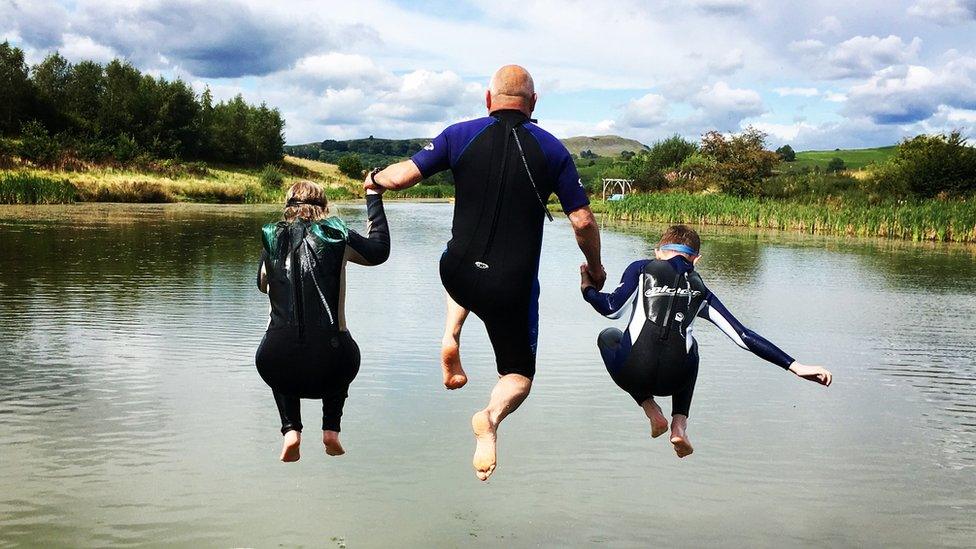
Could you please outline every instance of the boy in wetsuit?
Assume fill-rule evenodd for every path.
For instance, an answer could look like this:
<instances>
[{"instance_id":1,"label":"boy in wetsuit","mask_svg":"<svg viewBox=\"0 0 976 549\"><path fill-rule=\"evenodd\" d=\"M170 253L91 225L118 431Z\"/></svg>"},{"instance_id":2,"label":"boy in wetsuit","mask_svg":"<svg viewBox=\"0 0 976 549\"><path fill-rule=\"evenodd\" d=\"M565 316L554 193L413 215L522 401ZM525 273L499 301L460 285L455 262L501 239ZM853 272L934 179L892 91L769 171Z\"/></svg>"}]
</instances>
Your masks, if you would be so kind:
<instances>
[{"instance_id":1,"label":"boy in wetsuit","mask_svg":"<svg viewBox=\"0 0 976 549\"><path fill-rule=\"evenodd\" d=\"M658 437L668 431L668 422L654 396L672 396L671 442L680 459L694 451L686 432L688 415L698 371L698 347L692 333L693 321L700 317L712 322L740 347L805 379L829 386L832 380L831 373L822 367L801 364L774 345L740 323L705 285L694 267L700 258L700 236L685 225L674 225L664 233L655 252L655 259L635 260L625 271L618 286L610 294L597 291L585 267L581 269L581 289L585 300L598 312L609 318L620 318L632 307L627 329L607 328L598 336L598 346L607 369L616 384L630 394L643 409L651 424L652 437Z\"/></svg>"}]
</instances>

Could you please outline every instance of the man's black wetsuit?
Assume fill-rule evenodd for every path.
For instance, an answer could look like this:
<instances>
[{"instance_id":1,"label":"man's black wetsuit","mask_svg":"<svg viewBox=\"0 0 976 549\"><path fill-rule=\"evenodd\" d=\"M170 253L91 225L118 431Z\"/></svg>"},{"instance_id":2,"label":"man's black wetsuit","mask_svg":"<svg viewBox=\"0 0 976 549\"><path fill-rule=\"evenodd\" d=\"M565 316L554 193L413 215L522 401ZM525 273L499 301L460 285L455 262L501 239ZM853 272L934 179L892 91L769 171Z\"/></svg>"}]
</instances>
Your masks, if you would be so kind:
<instances>
[{"instance_id":1,"label":"man's black wetsuit","mask_svg":"<svg viewBox=\"0 0 976 549\"><path fill-rule=\"evenodd\" d=\"M566 214L589 204L570 154L558 139L536 125L523 113L515 110L499 110L489 116L452 125L412 158L424 178L446 169L452 170L456 187L452 237L440 261L441 279L450 296L459 304L479 316L484 322L495 353L498 372L502 375L513 373L534 377L538 331L538 271L546 209L544 205L552 193L556 193Z\"/></svg>"},{"instance_id":2,"label":"man's black wetsuit","mask_svg":"<svg viewBox=\"0 0 976 549\"><path fill-rule=\"evenodd\" d=\"M630 394L638 404L653 396L673 396L672 414L688 415L697 376L699 359L697 342L693 336L693 322L698 317L708 320L718 327L739 346L784 369L792 365L793 359L773 344L741 324L706 286L690 261L680 255L666 260L642 260L634 262L625 270L620 283L611 293L602 293L591 287L584 289L584 298L600 313L610 318L620 318L631 308L630 321L625 332L609 327L598 336L598 345L607 369L615 383Z\"/></svg>"},{"instance_id":3,"label":"man's black wetsuit","mask_svg":"<svg viewBox=\"0 0 976 549\"><path fill-rule=\"evenodd\" d=\"M379 265L389 257L390 235L380 195L368 195L367 199L368 237L361 236L335 217L315 222L302 221L269 223L263 229L263 251L261 265L267 277L267 288L271 306L269 327L256 353L256 366L261 376L272 389L282 422L282 433L292 430L302 431L299 398L323 399L323 430L339 431L342 410L350 384L358 373L360 362L359 348L344 325L344 273L346 260L365 265ZM257 286L262 287L260 267Z\"/></svg>"}]
</instances>

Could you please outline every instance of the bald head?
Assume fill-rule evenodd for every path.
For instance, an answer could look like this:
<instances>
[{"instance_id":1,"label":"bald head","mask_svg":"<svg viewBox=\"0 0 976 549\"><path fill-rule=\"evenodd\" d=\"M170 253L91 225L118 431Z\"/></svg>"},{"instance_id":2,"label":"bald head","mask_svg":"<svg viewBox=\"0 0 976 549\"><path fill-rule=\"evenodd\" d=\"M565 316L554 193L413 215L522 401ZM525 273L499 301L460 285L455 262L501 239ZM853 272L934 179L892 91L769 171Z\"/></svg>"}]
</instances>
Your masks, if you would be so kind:
<instances>
[{"instance_id":1,"label":"bald head","mask_svg":"<svg viewBox=\"0 0 976 549\"><path fill-rule=\"evenodd\" d=\"M521 111L530 116L535 106L537 96L535 92L533 79L526 69L517 65L506 65L497 70L491 79L486 96L486 101L489 112L505 109L513 109Z\"/></svg>"}]
</instances>

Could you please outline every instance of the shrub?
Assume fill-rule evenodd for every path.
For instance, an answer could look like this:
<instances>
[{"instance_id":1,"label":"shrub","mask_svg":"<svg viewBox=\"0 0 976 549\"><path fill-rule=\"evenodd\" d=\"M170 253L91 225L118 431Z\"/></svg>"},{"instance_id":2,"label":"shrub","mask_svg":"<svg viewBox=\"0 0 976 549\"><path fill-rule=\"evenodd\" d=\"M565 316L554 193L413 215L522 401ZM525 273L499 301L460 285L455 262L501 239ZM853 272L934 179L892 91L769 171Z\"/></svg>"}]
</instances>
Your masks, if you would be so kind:
<instances>
[{"instance_id":1,"label":"shrub","mask_svg":"<svg viewBox=\"0 0 976 549\"><path fill-rule=\"evenodd\" d=\"M702 154L716 161L715 173L718 177L721 189L726 193L738 196L754 195L760 193L762 178L770 176L779 159L778 155L765 149L765 133L750 126L740 134L735 134L728 138L716 131L707 132L702 139L701 150Z\"/></svg>"},{"instance_id":2,"label":"shrub","mask_svg":"<svg viewBox=\"0 0 976 549\"><path fill-rule=\"evenodd\" d=\"M914 195L922 197L932 197L941 193L964 194L976 191L976 148L970 146L958 130L946 135L920 135L902 142L893 156L886 161L872 168L869 186L871 191L881 194Z\"/></svg>"},{"instance_id":3,"label":"shrub","mask_svg":"<svg viewBox=\"0 0 976 549\"><path fill-rule=\"evenodd\" d=\"M54 164L60 156L61 148L56 138L52 137L45 126L37 121L31 121L24 124L21 131L21 140L18 152L20 157L38 165L49 166Z\"/></svg>"},{"instance_id":4,"label":"shrub","mask_svg":"<svg viewBox=\"0 0 976 549\"><path fill-rule=\"evenodd\" d=\"M799 172L779 175L765 179L761 182L759 196L779 199L804 198L810 201L816 201L847 194L857 189L858 183L855 179L847 175L833 173L827 174L816 172Z\"/></svg>"},{"instance_id":5,"label":"shrub","mask_svg":"<svg viewBox=\"0 0 976 549\"><path fill-rule=\"evenodd\" d=\"M130 163L138 157L140 153L140 149L134 138L126 134L121 134L116 139L112 151L112 155L117 162L124 164Z\"/></svg>"},{"instance_id":6,"label":"shrub","mask_svg":"<svg viewBox=\"0 0 976 549\"><path fill-rule=\"evenodd\" d=\"M837 157L833 157L828 163L825 170L829 173L835 173L846 169L846 165L843 159Z\"/></svg>"},{"instance_id":7,"label":"shrub","mask_svg":"<svg viewBox=\"0 0 976 549\"><path fill-rule=\"evenodd\" d=\"M357 179L363 177L364 166L360 158L357 154L348 154L341 157L338 161L337 165L340 172L349 177Z\"/></svg>"},{"instance_id":8,"label":"shrub","mask_svg":"<svg viewBox=\"0 0 976 549\"><path fill-rule=\"evenodd\" d=\"M0 169L12 167L14 163L14 157L16 150L15 146L10 141L0 138Z\"/></svg>"},{"instance_id":9,"label":"shrub","mask_svg":"<svg viewBox=\"0 0 976 549\"><path fill-rule=\"evenodd\" d=\"M796 154L792 147L788 144L787 144L780 147L775 151L782 161L787 162L794 162L796 158Z\"/></svg>"},{"instance_id":10,"label":"shrub","mask_svg":"<svg viewBox=\"0 0 976 549\"><path fill-rule=\"evenodd\" d=\"M281 187L284 181L284 174L276 165L267 164L259 174L259 179L262 187L270 189L276 189Z\"/></svg>"}]
</instances>

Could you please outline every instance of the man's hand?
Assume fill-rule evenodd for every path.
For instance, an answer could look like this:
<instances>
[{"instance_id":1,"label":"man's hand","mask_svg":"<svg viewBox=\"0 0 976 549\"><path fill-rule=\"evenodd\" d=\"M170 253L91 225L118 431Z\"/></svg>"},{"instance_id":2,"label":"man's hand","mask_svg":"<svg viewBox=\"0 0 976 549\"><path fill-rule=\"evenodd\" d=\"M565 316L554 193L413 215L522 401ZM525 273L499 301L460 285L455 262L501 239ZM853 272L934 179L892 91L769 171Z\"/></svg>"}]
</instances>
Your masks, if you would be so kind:
<instances>
[{"instance_id":1,"label":"man's hand","mask_svg":"<svg viewBox=\"0 0 976 549\"><path fill-rule=\"evenodd\" d=\"M596 287L588 271L586 263L580 264L580 271L581 281L580 285L583 292L589 287Z\"/></svg>"},{"instance_id":2,"label":"man's hand","mask_svg":"<svg viewBox=\"0 0 976 549\"><path fill-rule=\"evenodd\" d=\"M583 264L583 270L586 272L592 286L598 290L602 290L606 282L607 274L603 266L600 265L595 268L587 264Z\"/></svg>"},{"instance_id":3,"label":"man's hand","mask_svg":"<svg viewBox=\"0 0 976 549\"><path fill-rule=\"evenodd\" d=\"M386 189L385 187L374 182L375 174L379 172L379 169L374 169L374 170L367 172L363 185L364 191L372 191L375 193L382 194Z\"/></svg>"},{"instance_id":4,"label":"man's hand","mask_svg":"<svg viewBox=\"0 0 976 549\"><path fill-rule=\"evenodd\" d=\"M830 386L832 382L832 373L820 366L814 366L804 365L795 361L789 366L790 371L799 377L807 380L814 381L825 386Z\"/></svg>"}]
</instances>

